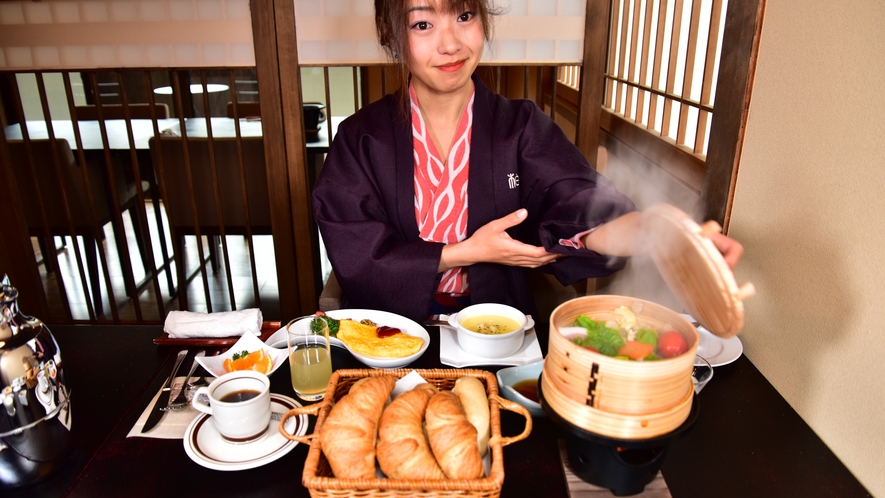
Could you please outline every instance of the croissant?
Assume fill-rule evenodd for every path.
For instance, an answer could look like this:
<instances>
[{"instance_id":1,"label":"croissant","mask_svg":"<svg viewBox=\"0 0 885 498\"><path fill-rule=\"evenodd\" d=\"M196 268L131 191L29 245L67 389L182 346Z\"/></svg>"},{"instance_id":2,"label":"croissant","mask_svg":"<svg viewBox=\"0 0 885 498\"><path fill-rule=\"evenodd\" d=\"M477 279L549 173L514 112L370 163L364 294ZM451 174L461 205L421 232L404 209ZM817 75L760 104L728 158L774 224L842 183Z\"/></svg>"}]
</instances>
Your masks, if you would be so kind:
<instances>
[{"instance_id":1,"label":"croissant","mask_svg":"<svg viewBox=\"0 0 885 498\"><path fill-rule=\"evenodd\" d=\"M397 397L384 411L381 417L379 427L379 438L376 450L378 463L387 477L397 479L445 479L445 475L440 468L431 451L424 432L423 421L428 402L437 393L437 389L429 384L422 384Z\"/></svg>"},{"instance_id":2,"label":"croissant","mask_svg":"<svg viewBox=\"0 0 885 498\"><path fill-rule=\"evenodd\" d=\"M369 379L340 399L333 407L321 428L319 437L321 448L328 461L335 476L339 478L375 478L375 444L379 419L386 402L394 386L396 378L389 376L382 376Z\"/></svg>"},{"instance_id":3,"label":"croissant","mask_svg":"<svg viewBox=\"0 0 885 498\"><path fill-rule=\"evenodd\" d=\"M470 479L484 477L484 470L477 442L477 431L467 418L457 395L449 391L443 391L431 397L425 414L426 428L429 442L435 457L446 476L452 479Z\"/></svg>"}]
</instances>

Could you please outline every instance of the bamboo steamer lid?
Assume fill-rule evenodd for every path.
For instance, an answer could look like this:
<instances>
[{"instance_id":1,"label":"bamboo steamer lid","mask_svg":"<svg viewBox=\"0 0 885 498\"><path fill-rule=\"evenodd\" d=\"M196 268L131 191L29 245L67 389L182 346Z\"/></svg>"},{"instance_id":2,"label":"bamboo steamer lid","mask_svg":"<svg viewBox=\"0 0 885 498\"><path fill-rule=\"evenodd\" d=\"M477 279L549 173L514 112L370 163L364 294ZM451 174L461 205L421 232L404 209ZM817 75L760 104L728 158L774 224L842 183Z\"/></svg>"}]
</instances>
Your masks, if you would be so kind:
<instances>
[{"instance_id":1,"label":"bamboo steamer lid","mask_svg":"<svg viewBox=\"0 0 885 498\"><path fill-rule=\"evenodd\" d=\"M744 317L743 300L754 294L755 290L750 282L738 287L732 272L719 251L709 238L710 234L721 232L721 227L714 220L700 226L685 213L674 206L663 204L656 204L642 212L642 222L651 256L667 284L687 310L699 323L719 337L727 338L738 334L743 327Z\"/></svg>"}]
</instances>

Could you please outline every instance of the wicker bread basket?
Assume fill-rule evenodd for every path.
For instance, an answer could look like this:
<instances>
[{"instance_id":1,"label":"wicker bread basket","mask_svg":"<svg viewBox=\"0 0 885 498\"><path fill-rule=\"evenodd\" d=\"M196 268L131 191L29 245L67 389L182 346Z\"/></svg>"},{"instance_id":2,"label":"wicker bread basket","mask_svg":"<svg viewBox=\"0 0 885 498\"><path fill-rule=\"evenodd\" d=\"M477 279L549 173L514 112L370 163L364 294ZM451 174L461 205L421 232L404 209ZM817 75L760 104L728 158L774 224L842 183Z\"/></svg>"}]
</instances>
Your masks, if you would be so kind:
<instances>
[{"instance_id":1,"label":"wicker bread basket","mask_svg":"<svg viewBox=\"0 0 885 498\"><path fill-rule=\"evenodd\" d=\"M428 382L443 390L451 390L458 378L465 376L476 377L483 383L490 401L490 420L491 436L489 443L491 466L489 476L480 479L402 480L384 478L366 479L335 479L329 464L316 441L323 423L335 401L347 394L352 384L363 377L391 375L401 378L414 370L412 369L379 370L373 369L357 369L335 371L330 380L323 402L291 410L284 415L280 423L280 430L287 438L311 445L304 467L302 482L313 497L405 497L418 496L447 497L451 496L468 497L499 497L504 479L503 447L528 437L532 427L532 417L524 407L499 396L495 374L480 370L435 369L415 370ZM294 436L285 432L284 425L288 417L309 413L318 417L314 433L306 436ZM515 437L505 437L501 436L500 408L519 413L527 419L524 431Z\"/></svg>"},{"instance_id":2,"label":"wicker bread basket","mask_svg":"<svg viewBox=\"0 0 885 498\"><path fill-rule=\"evenodd\" d=\"M699 337L696 328L676 312L654 303L622 296L597 295L573 299L561 305L551 314L548 352L543 373L542 386L546 403L565 419L579 427L606 436L625 439L646 439L670 432L684 422L691 409L693 386L691 378ZM678 357L664 360L640 362L617 359L580 347L560 332L560 328L573 326L577 317L584 314L597 321L616 320L614 310L622 305L631 308L642 306L636 314L641 324L649 325L659 331L675 330L686 339L688 350Z\"/></svg>"}]
</instances>

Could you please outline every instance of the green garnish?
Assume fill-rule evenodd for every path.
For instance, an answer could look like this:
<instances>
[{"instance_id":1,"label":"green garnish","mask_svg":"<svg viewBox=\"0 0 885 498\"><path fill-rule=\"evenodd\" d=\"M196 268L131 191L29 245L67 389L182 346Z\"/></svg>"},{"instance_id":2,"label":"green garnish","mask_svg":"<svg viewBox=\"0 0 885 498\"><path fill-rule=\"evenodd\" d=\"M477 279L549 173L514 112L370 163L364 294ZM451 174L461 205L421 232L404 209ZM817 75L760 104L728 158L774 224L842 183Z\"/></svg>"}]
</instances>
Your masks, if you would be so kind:
<instances>
[{"instance_id":1,"label":"green garnish","mask_svg":"<svg viewBox=\"0 0 885 498\"><path fill-rule=\"evenodd\" d=\"M242 350L244 351L238 353L234 353L231 360L235 361L242 358L244 358L250 353L246 350Z\"/></svg>"},{"instance_id":2,"label":"green garnish","mask_svg":"<svg viewBox=\"0 0 885 498\"><path fill-rule=\"evenodd\" d=\"M619 331L605 326L604 323L597 322L582 314L576 321L576 325L587 329L587 337L580 339L576 339L575 342L584 347L592 347L602 354L613 357L617 355L619 350L626 344Z\"/></svg>"},{"instance_id":3,"label":"green garnish","mask_svg":"<svg viewBox=\"0 0 885 498\"><path fill-rule=\"evenodd\" d=\"M332 318L327 315L320 315L311 320L310 325L311 333L318 334L322 333L323 322L327 323L330 336L336 336L339 329L339 325L340 321Z\"/></svg>"},{"instance_id":4,"label":"green garnish","mask_svg":"<svg viewBox=\"0 0 885 498\"><path fill-rule=\"evenodd\" d=\"M657 345L658 335L656 331L652 329L639 329L636 334L636 341L650 345L657 349Z\"/></svg>"}]
</instances>

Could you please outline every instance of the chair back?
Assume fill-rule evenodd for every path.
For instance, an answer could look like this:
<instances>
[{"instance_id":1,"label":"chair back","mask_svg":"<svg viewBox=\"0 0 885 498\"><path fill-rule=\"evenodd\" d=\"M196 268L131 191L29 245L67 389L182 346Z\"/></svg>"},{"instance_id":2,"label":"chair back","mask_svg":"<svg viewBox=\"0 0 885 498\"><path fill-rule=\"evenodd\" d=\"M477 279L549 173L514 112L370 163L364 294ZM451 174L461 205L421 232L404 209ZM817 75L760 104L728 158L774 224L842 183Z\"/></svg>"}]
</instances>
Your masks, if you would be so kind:
<instances>
[{"instance_id":1,"label":"chair back","mask_svg":"<svg viewBox=\"0 0 885 498\"><path fill-rule=\"evenodd\" d=\"M187 150L193 185L193 193L187 179L183 138L162 136L150 138L150 147L154 165L160 170L165 186L165 200L170 226L180 233L194 233L195 222L191 201L193 197L197 207L197 216L202 234L218 234L222 222L219 218L212 178L212 166L209 154L210 141L205 138L187 138ZM219 193L225 233L244 234L247 224L243 195L243 185L238 156L236 138L214 138L211 143L213 148ZM262 137L241 137L245 182L252 233L271 234L270 210L263 141Z\"/></svg>"},{"instance_id":2,"label":"chair back","mask_svg":"<svg viewBox=\"0 0 885 498\"><path fill-rule=\"evenodd\" d=\"M161 103L154 105L154 116L151 115L151 111L150 104L144 103L128 104L129 116L132 119L150 119L154 117L157 119L165 119L169 117L169 110L168 105ZM103 104L101 108L103 119L126 119L125 111L122 105L116 104ZM77 120L99 120L98 111L95 105L86 105L75 107Z\"/></svg>"},{"instance_id":3,"label":"chair back","mask_svg":"<svg viewBox=\"0 0 885 498\"><path fill-rule=\"evenodd\" d=\"M256 117L260 117L261 113L260 108L260 103L256 102L238 102L236 107L237 111L237 118ZM234 106L232 102L228 102L226 106L226 113L228 118L234 118Z\"/></svg>"},{"instance_id":4,"label":"chair back","mask_svg":"<svg viewBox=\"0 0 885 498\"><path fill-rule=\"evenodd\" d=\"M13 174L17 187L22 194L28 226L32 233L39 233L44 225L39 206L32 204L37 202L37 196L33 193L39 190L48 224L52 233L69 233L64 200L66 196L74 226L78 231L90 226L92 221L81 169L75 160L71 149L66 139L57 139L55 143L56 149L54 156L50 140L31 140L29 149L23 141L9 141L8 146ZM110 220L110 215L106 184L97 165L87 166L87 175L99 226ZM122 202L127 195L125 190L117 190ZM57 157L60 174L57 174L55 164Z\"/></svg>"}]
</instances>

